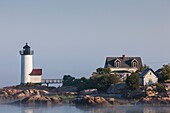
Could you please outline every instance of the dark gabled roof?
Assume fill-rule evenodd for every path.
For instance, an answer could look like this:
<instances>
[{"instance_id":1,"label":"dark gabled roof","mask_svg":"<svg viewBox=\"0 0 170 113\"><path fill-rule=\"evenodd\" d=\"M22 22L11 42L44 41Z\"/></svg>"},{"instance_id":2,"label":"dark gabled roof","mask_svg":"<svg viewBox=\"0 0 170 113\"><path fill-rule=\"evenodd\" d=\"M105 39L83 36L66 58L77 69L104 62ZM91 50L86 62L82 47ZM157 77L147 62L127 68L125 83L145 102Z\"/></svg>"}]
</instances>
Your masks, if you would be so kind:
<instances>
[{"instance_id":1,"label":"dark gabled roof","mask_svg":"<svg viewBox=\"0 0 170 113\"><path fill-rule=\"evenodd\" d=\"M156 76L155 72L150 68L146 68L140 75L140 78L142 78L150 71L152 71L155 75Z\"/></svg>"},{"instance_id":2,"label":"dark gabled roof","mask_svg":"<svg viewBox=\"0 0 170 113\"><path fill-rule=\"evenodd\" d=\"M161 73L163 69L161 68L156 71L155 72L156 76L159 78L161 75L162 77Z\"/></svg>"},{"instance_id":3,"label":"dark gabled roof","mask_svg":"<svg viewBox=\"0 0 170 113\"><path fill-rule=\"evenodd\" d=\"M107 57L106 60L104 68L105 67L106 68L111 67L109 68L115 67L115 63L113 63L117 60L121 61L120 62L120 67L118 68L131 68L132 66L131 62L134 60L136 60L138 63L137 67L139 70L142 66L142 62L141 57L127 57L124 56L120 57Z\"/></svg>"},{"instance_id":4,"label":"dark gabled roof","mask_svg":"<svg viewBox=\"0 0 170 113\"><path fill-rule=\"evenodd\" d=\"M42 69L32 69L32 72L28 75L33 76L41 76L42 74Z\"/></svg>"},{"instance_id":5,"label":"dark gabled roof","mask_svg":"<svg viewBox=\"0 0 170 113\"><path fill-rule=\"evenodd\" d=\"M161 68L159 69L154 73L160 74L158 73L162 72L163 69Z\"/></svg>"}]
</instances>

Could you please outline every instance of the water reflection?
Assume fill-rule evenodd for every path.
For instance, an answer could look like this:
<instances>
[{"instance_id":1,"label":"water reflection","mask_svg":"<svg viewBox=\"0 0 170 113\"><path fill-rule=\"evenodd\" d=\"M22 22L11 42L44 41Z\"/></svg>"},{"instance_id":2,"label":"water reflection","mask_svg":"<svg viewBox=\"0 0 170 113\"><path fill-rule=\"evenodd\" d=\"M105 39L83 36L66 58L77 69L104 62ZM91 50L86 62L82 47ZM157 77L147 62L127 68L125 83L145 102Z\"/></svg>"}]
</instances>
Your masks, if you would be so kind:
<instances>
[{"instance_id":1,"label":"water reflection","mask_svg":"<svg viewBox=\"0 0 170 113\"><path fill-rule=\"evenodd\" d=\"M170 112L170 108L167 106L151 106L147 105L149 106L123 106L107 107L96 107L80 106L76 106L76 108L80 109L85 112L88 113L168 113Z\"/></svg>"},{"instance_id":2,"label":"water reflection","mask_svg":"<svg viewBox=\"0 0 170 113\"><path fill-rule=\"evenodd\" d=\"M24 110L20 113L33 113L33 109L22 109Z\"/></svg>"},{"instance_id":3,"label":"water reflection","mask_svg":"<svg viewBox=\"0 0 170 113\"><path fill-rule=\"evenodd\" d=\"M5 105L0 105L0 112L5 113L170 113L170 107L168 106L151 106L147 105L135 106L110 106L96 107L82 106L64 105L45 106L25 106Z\"/></svg>"},{"instance_id":4,"label":"water reflection","mask_svg":"<svg viewBox=\"0 0 170 113\"><path fill-rule=\"evenodd\" d=\"M19 106L21 109L21 113L45 113L43 112L49 109L49 108L45 106L36 106L38 105L34 106L28 106L30 105L26 106L25 105L23 106Z\"/></svg>"}]
</instances>

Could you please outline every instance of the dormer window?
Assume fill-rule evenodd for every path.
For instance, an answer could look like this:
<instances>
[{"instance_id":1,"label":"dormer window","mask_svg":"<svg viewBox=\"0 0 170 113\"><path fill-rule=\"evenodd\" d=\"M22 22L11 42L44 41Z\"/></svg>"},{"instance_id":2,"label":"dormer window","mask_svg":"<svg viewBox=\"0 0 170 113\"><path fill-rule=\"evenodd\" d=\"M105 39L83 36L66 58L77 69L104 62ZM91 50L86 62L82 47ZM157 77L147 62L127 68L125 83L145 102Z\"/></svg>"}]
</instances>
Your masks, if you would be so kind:
<instances>
[{"instance_id":1,"label":"dormer window","mask_svg":"<svg viewBox=\"0 0 170 113\"><path fill-rule=\"evenodd\" d=\"M117 61L116 59L114 63L116 68L119 68L121 63L121 62L118 58Z\"/></svg>"},{"instance_id":2,"label":"dormer window","mask_svg":"<svg viewBox=\"0 0 170 113\"><path fill-rule=\"evenodd\" d=\"M138 65L138 62L135 58L133 61L132 59L131 65L132 67L136 67L137 69Z\"/></svg>"},{"instance_id":3,"label":"dormer window","mask_svg":"<svg viewBox=\"0 0 170 113\"><path fill-rule=\"evenodd\" d=\"M133 67L137 67L137 63L135 62L133 62Z\"/></svg>"},{"instance_id":4,"label":"dormer window","mask_svg":"<svg viewBox=\"0 0 170 113\"><path fill-rule=\"evenodd\" d=\"M116 62L116 67L119 68L120 67L120 63L118 62Z\"/></svg>"}]
</instances>

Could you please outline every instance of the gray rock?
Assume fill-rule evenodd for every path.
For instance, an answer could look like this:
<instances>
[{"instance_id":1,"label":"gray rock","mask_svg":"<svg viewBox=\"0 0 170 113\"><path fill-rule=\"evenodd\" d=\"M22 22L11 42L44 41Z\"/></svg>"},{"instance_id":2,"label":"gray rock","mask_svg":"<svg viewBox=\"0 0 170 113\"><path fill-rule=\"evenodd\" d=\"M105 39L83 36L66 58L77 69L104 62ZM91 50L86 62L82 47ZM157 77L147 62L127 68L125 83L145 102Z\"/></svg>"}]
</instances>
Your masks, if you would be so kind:
<instances>
[{"instance_id":1,"label":"gray rock","mask_svg":"<svg viewBox=\"0 0 170 113\"><path fill-rule=\"evenodd\" d=\"M88 90L84 90L80 91L81 96L82 95L85 95L98 94L98 90L96 89L86 89Z\"/></svg>"},{"instance_id":2,"label":"gray rock","mask_svg":"<svg viewBox=\"0 0 170 113\"><path fill-rule=\"evenodd\" d=\"M137 104L170 104L170 98L168 97L144 97L146 98L142 98Z\"/></svg>"},{"instance_id":3,"label":"gray rock","mask_svg":"<svg viewBox=\"0 0 170 113\"><path fill-rule=\"evenodd\" d=\"M110 105L108 101L102 97L97 96L99 97L95 97L88 95L85 96L81 98L75 98L77 99L73 100L73 104L74 103L77 105L88 105L92 106L97 105Z\"/></svg>"},{"instance_id":4,"label":"gray rock","mask_svg":"<svg viewBox=\"0 0 170 113\"><path fill-rule=\"evenodd\" d=\"M26 98L37 95L45 96L49 93L48 92L44 90L30 89L21 91L23 90L18 90L14 89L16 90L10 89L3 89L5 90L1 91L0 98L0 103L4 104L13 103L20 101L21 101Z\"/></svg>"},{"instance_id":5,"label":"gray rock","mask_svg":"<svg viewBox=\"0 0 170 113\"><path fill-rule=\"evenodd\" d=\"M117 84L114 85L113 83L108 89L107 92L109 94L120 94L124 92L127 88L126 84L124 83L121 83Z\"/></svg>"},{"instance_id":6,"label":"gray rock","mask_svg":"<svg viewBox=\"0 0 170 113\"><path fill-rule=\"evenodd\" d=\"M77 87L69 86L65 87L60 87L55 90L60 93L71 92L77 92Z\"/></svg>"},{"instance_id":7,"label":"gray rock","mask_svg":"<svg viewBox=\"0 0 170 113\"><path fill-rule=\"evenodd\" d=\"M26 98L21 101L21 104L36 105L36 104L41 105L47 105L56 104L60 102L62 100L58 97L51 97L51 98L47 96L35 95L36 96L31 96Z\"/></svg>"}]
</instances>

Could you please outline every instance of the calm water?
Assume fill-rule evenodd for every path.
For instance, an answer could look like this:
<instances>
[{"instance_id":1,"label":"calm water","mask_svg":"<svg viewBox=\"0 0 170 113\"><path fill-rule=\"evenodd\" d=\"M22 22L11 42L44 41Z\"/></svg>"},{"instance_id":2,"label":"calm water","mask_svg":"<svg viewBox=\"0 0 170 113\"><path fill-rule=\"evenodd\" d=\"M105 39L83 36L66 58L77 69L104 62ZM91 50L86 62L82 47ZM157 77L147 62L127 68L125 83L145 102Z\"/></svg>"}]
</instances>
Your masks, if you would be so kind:
<instances>
[{"instance_id":1,"label":"calm water","mask_svg":"<svg viewBox=\"0 0 170 113\"><path fill-rule=\"evenodd\" d=\"M168 106L135 106L124 106L106 107L78 107L70 105L59 105L55 106L41 107L43 106L39 107L23 106L9 105L0 105L0 113L170 113L170 107Z\"/></svg>"}]
</instances>

